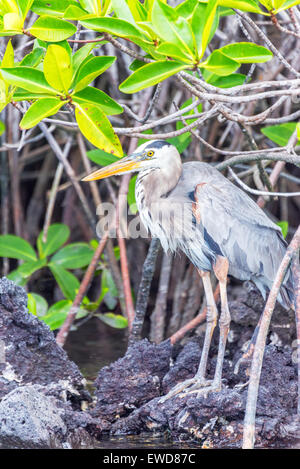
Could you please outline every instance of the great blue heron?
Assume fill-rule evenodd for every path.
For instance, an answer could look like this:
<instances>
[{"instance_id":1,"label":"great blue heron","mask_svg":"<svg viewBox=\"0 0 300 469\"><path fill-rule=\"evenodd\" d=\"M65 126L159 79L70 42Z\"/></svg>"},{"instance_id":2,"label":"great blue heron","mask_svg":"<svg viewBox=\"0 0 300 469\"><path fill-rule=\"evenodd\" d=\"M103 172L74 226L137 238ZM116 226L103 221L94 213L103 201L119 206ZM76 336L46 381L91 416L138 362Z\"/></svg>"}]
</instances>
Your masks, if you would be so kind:
<instances>
[{"instance_id":1,"label":"great blue heron","mask_svg":"<svg viewBox=\"0 0 300 469\"><path fill-rule=\"evenodd\" d=\"M248 195L229 181L217 170L208 164L200 162L189 162L182 164L179 152L174 146L162 140L155 140L143 144L131 155L94 172L82 180L90 181L135 171L139 172L136 183L136 201L142 222L154 237L159 238L165 251L182 250L196 267L202 279L207 303L207 325L199 367L194 378L184 381L171 390L167 398L178 392L195 392L202 388L205 392L220 390L224 355L230 321L226 287L228 273L239 280L252 280L265 298L272 285L276 273L286 250L286 245L279 227L273 223ZM211 382L205 379L209 349L213 332L217 322L217 309L214 299L210 276L212 270L220 284L221 313L219 320L219 342L217 360L214 378ZM277 299L287 309L291 306L293 298L293 289L292 274L288 271Z\"/></svg>"}]
</instances>

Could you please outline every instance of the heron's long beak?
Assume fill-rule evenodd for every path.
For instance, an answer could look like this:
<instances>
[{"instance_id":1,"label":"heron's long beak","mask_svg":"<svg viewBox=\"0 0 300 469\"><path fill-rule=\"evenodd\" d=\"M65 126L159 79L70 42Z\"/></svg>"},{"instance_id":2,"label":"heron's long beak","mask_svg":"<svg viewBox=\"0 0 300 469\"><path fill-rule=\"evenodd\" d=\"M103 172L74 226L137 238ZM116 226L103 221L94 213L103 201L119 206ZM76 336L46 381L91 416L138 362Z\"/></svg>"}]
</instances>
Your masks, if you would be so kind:
<instances>
[{"instance_id":1,"label":"heron's long beak","mask_svg":"<svg viewBox=\"0 0 300 469\"><path fill-rule=\"evenodd\" d=\"M90 181L102 179L114 175L118 175L126 172L133 171L141 167L142 161L139 160L140 154L136 154L134 155L123 158L119 161L113 163L105 167L95 171L89 175L83 178L82 181Z\"/></svg>"}]
</instances>

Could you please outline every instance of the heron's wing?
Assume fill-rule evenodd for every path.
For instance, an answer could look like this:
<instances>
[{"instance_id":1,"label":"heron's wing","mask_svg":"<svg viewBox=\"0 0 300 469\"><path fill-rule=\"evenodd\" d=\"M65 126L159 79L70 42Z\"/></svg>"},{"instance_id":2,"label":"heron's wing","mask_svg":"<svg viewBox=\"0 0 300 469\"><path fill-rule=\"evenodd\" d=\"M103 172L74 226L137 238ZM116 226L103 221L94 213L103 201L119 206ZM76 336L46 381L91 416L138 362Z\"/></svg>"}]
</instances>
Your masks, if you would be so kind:
<instances>
[{"instance_id":1,"label":"heron's wing","mask_svg":"<svg viewBox=\"0 0 300 469\"><path fill-rule=\"evenodd\" d=\"M198 227L202 232L204 238L212 250L219 249L224 256L228 258L230 266L229 272L236 277L242 279L252 278L256 276L265 279L266 284L272 282L285 251L285 247L280 228L274 224L247 194L224 178L215 184L209 182L198 184L195 190L195 199L198 212Z\"/></svg>"}]
</instances>

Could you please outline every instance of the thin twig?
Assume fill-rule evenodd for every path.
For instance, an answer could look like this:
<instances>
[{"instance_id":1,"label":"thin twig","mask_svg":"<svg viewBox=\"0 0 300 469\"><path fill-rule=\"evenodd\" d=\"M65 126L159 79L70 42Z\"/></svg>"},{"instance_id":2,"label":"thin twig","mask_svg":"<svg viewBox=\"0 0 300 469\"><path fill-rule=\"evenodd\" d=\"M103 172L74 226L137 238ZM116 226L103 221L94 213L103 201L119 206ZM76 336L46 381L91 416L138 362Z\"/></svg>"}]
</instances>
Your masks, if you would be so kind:
<instances>
[{"instance_id":1,"label":"thin twig","mask_svg":"<svg viewBox=\"0 0 300 469\"><path fill-rule=\"evenodd\" d=\"M249 16L245 13L235 9L233 9L242 19L244 21L250 25L256 32L258 36L262 39L269 48L285 66L290 72L296 76L300 77L300 73L291 66L286 60L283 56L273 44L263 32Z\"/></svg>"},{"instance_id":2,"label":"thin twig","mask_svg":"<svg viewBox=\"0 0 300 469\"><path fill-rule=\"evenodd\" d=\"M230 166L234 166L235 164L247 162L252 161L256 161L257 159L262 160L283 161L291 163L296 165L300 165L300 155L293 155L285 151L281 152L283 153L278 152L274 152L266 154L247 155L243 155L243 152L239 155L235 156L217 164L216 168L221 171Z\"/></svg>"},{"instance_id":3,"label":"thin twig","mask_svg":"<svg viewBox=\"0 0 300 469\"><path fill-rule=\"evenodd\" d=\"M166 316L166 312L168 291L170 277L171 273L172 263L172 256L166 253L164 253L163 257L159 283L158 291L156 299L155 307L151 315L151 321L150 340L156 343L160 343L164 337Z\"/></svg>"},{"instance_id":4,"label":"thin twig","mask_svg":"<svg viewBox=\"0 0 300 469\"><path fill-rule=\"evenodd\" d=\"M71 327L75 319L82 301L86 293L93 276L98 264L99 259L102 253L106 243L110 231L107 231L99 243L91 261L86 271L75 298L66 318L57 335L56 340L57 344L63 347L64 345Z\"/></svg>"},{"instance_id":5,"label":"thin twig","mask_svg":"<svg viewBox=\"0 0 300 469\"><path fill-rule=\"evenodd\" d=\"M75 175L74 171L72 167L63 153L60 147L53 136L49 131L46 125L42 121L38 125L44 134L54 153L57 157L59 161L63 164L65 170L70 180L81 203L85 214L88 221L94 232L96 223L93 215L90 210L86 197Z\"/></svg>"},{"instance_id":6,"label":"thin twig","mask_svg":"<svg viewBox=\"0 0 300 469\"><path fill-rule=\"evenodd\" d=\"M279 196L284 197L291 197L300 196L300 192L293 192L289 193L281 192L272 192L256 190L251 188L244 183L234 172L229 166L228 169L230 173L236 182L246 191L250 193L256 195L265 196L271 196L275 197Z\"/></svg>"},{"instance_id":7,"label":"thin twig","mask_svg":"<svg viewBox=\"0 0 300 469\"><path fill-rule=\"evenodd\" d=\"M274 281L265 306L254 350L250 374L250 379L249 383L244 423L243 446L244 449L250 449L254 447L255 437L255 418L259 384L265 347L266 339L268 332L269 326L276 301L281 285L285 277L286 272L294 255L298 252L300 245L300 224L289 245L276 274Z\"/></svg>"},{"instance_id":8,"label":"thin twig","mask_svg":"<svg viewBox=\"0 0 300 469\"><path fill-rule=\"evenodd\" d=\"M134 320L132 326L131 332L129 338L129 346L141 339L141 334L149 298L150 290L155 268L157 256L160 249L160 240L154 237L151 241L149 249L143 267L141 279L137 296L135 314Z\"/></svg>"},{"instance_id":9,"label":"thin twig","mask_svg":"<svg viewBox=\"0 0 300 469\"><path fill-rule=\"evenodd\" d=\"M45 243L47 239L47 235L48 231L50 225L57 193L58 188L63 172L63 168L64 170L63 164L59 161L55 174L55 176L53 180L46 212L43 229L43 242ZM72 138L69 138L64 148L63 152L66 158L67 158L69 152L72 144Z\"/></svg>"}]
</instances>

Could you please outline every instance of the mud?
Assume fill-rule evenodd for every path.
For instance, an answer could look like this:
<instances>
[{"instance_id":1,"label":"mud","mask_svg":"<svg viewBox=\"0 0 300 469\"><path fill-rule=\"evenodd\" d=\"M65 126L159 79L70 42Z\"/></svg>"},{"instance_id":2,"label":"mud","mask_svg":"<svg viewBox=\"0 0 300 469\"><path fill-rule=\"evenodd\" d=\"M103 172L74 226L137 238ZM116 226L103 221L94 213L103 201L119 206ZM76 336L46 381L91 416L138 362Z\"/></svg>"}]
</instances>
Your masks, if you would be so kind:
<instances>
[{"instance_id":1,"label":"mud","mask_svg":"<svg viewBox=\"0 0 300 469\"><path fill-rule=\"evenodd\" d=\"M54 335L45 324L26 311L26 291L3 278L0 282L0 342L1 346L0 375L0 438L2 447L27 448L59 447L63 448L93 446L93 438L101 439L110 435L133 435L147 432L167 435L171 440L196 442L202 448L240 448L250 362L243 362L235 374L235 365L252 333L260 314L262 300L249 285L243 296L240 291L232 292L230 306L233 318L224 366L222 391L199 396L192 394L174 397L163 402L159 398L176 384L193 376L197 370L203 341L203 327L198 329L199 336L186 341L184 346L177 345L172 347L168 340L156 346L145 339L130 347L124 357L101 369L95 382L95 394L93 402L85 388L85 381L76 365L69 360L65 352L56 344ZM294 337L294 332L291 315L279 309L275 311L273 324L265 354L258 399L256 426L256 447L300 447L300 432L299 421L296 415L297 399L297 372L291 344ZM217 338L216 334L209 361L208 378L214 374Z\"/></svg>"}]
</instances>

